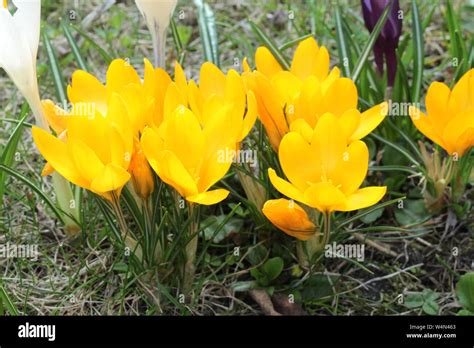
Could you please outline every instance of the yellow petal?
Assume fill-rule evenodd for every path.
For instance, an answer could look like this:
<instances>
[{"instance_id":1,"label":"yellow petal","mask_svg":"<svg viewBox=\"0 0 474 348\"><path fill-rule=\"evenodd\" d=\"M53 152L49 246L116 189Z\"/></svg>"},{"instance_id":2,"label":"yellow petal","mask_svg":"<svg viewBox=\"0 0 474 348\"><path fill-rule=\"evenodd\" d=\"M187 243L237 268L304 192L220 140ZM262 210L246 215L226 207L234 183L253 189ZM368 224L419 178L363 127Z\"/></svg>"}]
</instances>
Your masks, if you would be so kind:
<instances>
[{"instance_id":1,"label":"yellow petal","mask_svg":"<svg viewBox=\"0 0 474 348\"><path fill-rule=\"evenodd\" d=\"M386 192L386 187L367 187L360 189L351 195L347 197L346 201L334 207L334 210L341 211L351 211L365 208L374 205L382 199Z\"/></svg>"},{"instance_id":2,"label":"yellow petal","mask_svg":"<svg viewBox=\"0 0 474 348\"><path fill-rule=\"evenodd\" d=\"M111 95L118 92L125 86L132 83L140 84L141 81L139 76L131 64L122 59L114 59L109 66L106 76L107 96Z\"/></svg>"},{"instance_id":3,"label":"yellow petal","mask_svg":"<svg viewBox=\"0 0 474 348\"><path fill-rule=\"evenodd\" d=\"M433 127L427 115L426 115L417 108L410 105L409 112L410 116L414 124L418 130L431 140L449 152L448 146L447 146L438 133L438 130Z\"/></svg>"},{"instance_id":4,"label":"yellow petal","mask_svg":"<svg viewBox=\"0 0 474 348\"><path fill-rule=\"evenodd\" d=\"M286 104L293 100L297 95L300 92L302 84L300 79L299 79L293 74L287 71L282 71L275 74L271 80L272 86L277 94L279 100L281 104Z\"/></svg>"},{"instance_id":5,"label":"yellow petal","mask_svg":"<svg viewBox=\"0 0 474 348\"><path fill-rule=\"evenodd\" d=\"M298 133L294 132L291 132L284 136L280 144L279 151L279 157L282 169L289 181L302 192L308 187L309 183L321 181L321 163L318 156L314 152L310 144Z\"/></svg>"},{"instance_id":6,"label":"yellow petal","mask_svg":"<svg viewBox=\"0 0 474 348\"><path fill-rule=\"evenodd\" d=\"M364 142L357 140L349 145L343 155L343 158L339 162L337 169L333 175L333 182L340 185L339 189L347 196L355 192L363 182L367 174L369 159L369 154L367 146Z\"/></svg>"},{"instance_id":7,"label":"yellow petal","mask_svg":"<svg viewBox=\"0 0 474 348\"><path fill-rule=\"evenodd\" d=\"M471 69L463 75L459 81L457 82L452 91L451 96L456 102L459 109L457 110L450 110L451 112L462 111L469 109L474 109L474 69Z\"/></svg>"},{"instance_id":8,"label":"yellow petal","mask_svg":"<svg viewBox=\"0 0 474 348\"><path fill-rule=\"evenodd\" d=\"M98 193L105 193L114 191L119 190L127 183L131 176L125 169L112 163L110 163L105 166L95 179L91 182L91 191Z\"/></svg>"},{"instance_id":9,"label":"yellow petal","mask_svg":"<svg viewBox=\"0 0 474 348\"><path fill-rule=\"evenodd\" d=\"M302 192L297 188L290 183L284 180L277 176L276 172L270 167L268 170L269 177L272 184L279 192L288 197L292 199L297 201L304 202L304 196Z\"/></svg>"},{"instance_id":10,"label":"yellow petal","mask_svg":"<svg viewBox=\"0 0 474 348\"><path fill-rule=\"evenodd\" d=\"M222 71L213 64L209 62L205 62L201 67L200 74L199 86L204 98L207 98L214 94L224 96L226 82L226 78Z\"/></svg>"},{"instance_id":11,"label":"yellow petal","mask_svg":"<svg viewBox=\"0 0 474 348\"><path fill-rule=\"evenodd\" d=\"M305 141L309 143L312 141L313 133L313 129L308 123L305 119L299 118L301 119L297 119L290 124L290 131L298 133L303 137Z\"/></svg>"},{"instance_id":12,"label":"yellow petal","mask_svg":"<svg viewBox=\"0 0 474 348\"><path fill-rule=\"evenodd\" d=\"M469 136L474 130L474 108L460 113L450 120L443 132L443 139L447 147L446 149L451 156L456 152L458 156L462 156L467 149L472 145L474 138Z\"/></svg>"},{"instance_id":13,"label":"yellow petal","mask_svg":"<svg viewBox=\"0 0 474 348\"><path fill-rule=\"evenodd\" d=\"M346 111L339 118L338 122L339 126L344 133L345 137L348 139L350 139L352 135L359 126L361 121L361 116L360 112L356 109L350 109Z\"/></svg>"},{"instance_id":14,"label":"yellow petal","mask_svg":"<svg viewBox=\"0 0 474 348\"><path fill-rule=\"evenodd\" d=\"M160 156L154 161L150 161L149 157L147 156L152 167L160 178L166 183L176 189L181 196L186 197L195 196L198 192L195 181L177 156L169 150L165 150L160 153Z\"/></svg>"},{"instance_id":15,"label":"yellow petal","mask_svg":"<svg viewBox=\"0 0 474 348\"><path fill-rule=\"evenodd\" d=\"M349 138L349 141L352 141L361 139L367 135L375 129L384 119L388 112L388 102L384 102L371 108L362 113L360 118L360 122L356 130L352 134Z\"/></svg>"},{"instance_id":16,"label":"yellow petal","mask_svg":"<svg viewBox=\"0 0 474 348\"><path fill-rule=\"evenodd\" d=\"M338 119L333 114L323 114L320 118L314 130L312 142L312 150L315 156L319 156L322 169L321 170L321 178L315 182L320 180L325 181L329 180L335 172L338 162L343 159L343 157L347 144L347 140L343 132L338 125Z\"/></svg>"},{"instance_id":17,"label":"yellow petal","mask_svg":"<svg viewBox=\"0 0 474 348\"><path fill-rule=\"evenodd\" d=\"M247 111L244 118L241 132L239 136L238 141L240 142L246 137L253 127L256 121L257 115L257 103L256 98L253 92L249 91L247 94Z\"/></svg>"},{"instance_id":18,"label":"yellow petal","mask_svg":"<svg viewBox=\"0 0 474 348\"><path fill-rule=\"evenodd\" d=\"M43 109L48 123L57 135L61 134L65 130L67 126L66 118L68 117L68 113L60 107L55 105L51 100L43 100L42 103Z\"/></svg>"},{"instance_id":19,"label":"yellow petal","mask_svg":"<svg viewBox=\"0 0 474 348\"><path fill-rule=\"evenodd\" d=\"M194 196L187 197L186 199L191 202L204 205L212 205L220 202L225 199L229 195L229 191L228 191L224 189L217 189L215 190L214 190L198 194Z\"/></svg>"},{"instance_id":20,"label":"yellow petal","mask_svg":"<svg viewBox=\"0 0 474 348\"><path fill-rule=\"evenodd\" d=\"M451 92L449 88L446 84L439 82L433 82L428 89L425 102L426 106L427 113L429 117L431 122L435 128L443 130L452 115L448 108L449 104L450 96Z\"/></svg>"},{"instance_id":21,"label":"yellow petal","mask_svg":"<svg viewBox=\"0 0 474 348\"><path fill-rule=\"evenodd\" d=\"M278 199L276 200L272 200L266 201L262 210L263 214L278 228L287 234L300 240L307 240L313 237L316 232L316 226L310 221L306 212L300 206L293 202L285 199Z\"/></svg>"},{"instance_id":22,"label":"yellow petal","mask_svg":"<svg viewBox=\"0 0 474 348\"><path fill-rule=\"evenodd\" d=\"M70 157L73 159L76 169L79 173L86 181L91 182L103 171L104 165L92 149L88 147L85 143L78 139L69 139L67 144Z\"/></svg>"},{"instance_id":23,"label":"yellow petal","mask_svg":"<svg viewBox=\"0 0 474 348\"><path fill-rule=\"evenodd\" d=\"M331 183L327 182L320 182L310 186L304 193L304 203L312 207L317 209L322 212L332 212L334 209L334 207L344 202L346 198L342 192L335 186Z\"/></svg>"},{"instance_id":24,"label":"yellow petal","mask_svg":"<svg viewBox=\"0 0 474 348\"><path fill-rule=\"evenodd\" d=\"M304 79L312 75L321 80L325 78L328 74L329 66L329 55L327 50L324 46L319 48L315 39L311 37L300 42L295 52L291 66L291 72L301 79Z\"/></svg>"},{"instance_id":25,"label":"yellow petal","mask_svg":"<svg viewBox=\"0 0 474 348\"><path fill-rule=\"evenodd\" d=\"M53 168L62 176L75 185L85 188L89 188L89 183L78 172L65 143L52 135L48 132L33 125L32 129L32 133L34 141L40 153Z\"/></svg>"},{"instance_id":26,"label":"yellow petal","mask_svg":"<svg viewBox=\"0 0 474 348\"><path fill-rule=\"evenodd\" d=\"M256 69L265 76L269 78L273 77L276 73L283 70L281 66L269 50L265 47L259 47L257 50L255 55Z\"/></svg>"},{"instance_id":27,"label":"yellow petal","mask_svg":"<svg viewBox=\"0 0 474 348\"><path fill-rule=\"evenodd\" d=\"M323 98L325 106L325 110L338 116L342 115L346 110L351 109L357 109L358 101L358 94L357 89L355 83L351 79L347 78L338 78L329 86Z\"/></svg>"},{"instance_id":28,"label":"yellow petal","mask_svg":"<svg viewBox=\"0 0 474 348\"><path fill-rule=\"evenodd\" d=\"M68 99L72 104L83 102L92 104L100 113L105 114L107 109L107 100L106 87L94 76L82 70L78 70L73 73L71 85L68 85L67 89Z\"/></svg>"},{"instance_id":29,"label":"yellow petal","mask_svg":"<svg viewBox=\"0 0 474 348\"><path fill-rule=\"evenodd\" d=\"M190 174L197 173L201 164L205 149L204 135L198 120L196 116L187 108L177 108L169 120L163 137L165 149L169 150L174 153L189 172Z\"/></svg>"}]
</instances>

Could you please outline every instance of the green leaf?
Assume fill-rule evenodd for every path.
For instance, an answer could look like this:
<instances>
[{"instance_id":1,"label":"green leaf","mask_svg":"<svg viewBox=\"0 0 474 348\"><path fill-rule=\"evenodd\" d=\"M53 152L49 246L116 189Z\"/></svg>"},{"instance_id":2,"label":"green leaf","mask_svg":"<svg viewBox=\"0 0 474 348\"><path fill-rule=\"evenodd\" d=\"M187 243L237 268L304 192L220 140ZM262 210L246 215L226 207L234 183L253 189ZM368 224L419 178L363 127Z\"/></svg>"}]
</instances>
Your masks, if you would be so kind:
<instances>
[{"instance_id":1,"label":"green leaf","mask_svg":"<svg viewBox=\"0 0 474 348\"><path fill-rule=\"evenodd\" d=\"M397 221L401 226L405 226L419 223L427 219L430 215L426 209L425 204L423 199L417 200L406 200L403 205L403 208L394 210L395 217Z\"/></svg>"},{"instance_id":2,"label":"green leaf","mask_svg":"<svg viewBox=\"0 0 474 348\"><path fill-rule=\"evenodd\" d=\"M344 64L349 62L349 51L346 42L341 17L341 10L338 4L335 8L335 12L336 34L336 40L338 49L339 61L339 65L343 67L344 76L350 77L351 75L349 64Z\"/></svg>"},{"instance_id":3,"label":"green leaf","mask_svg":"<svg viewBox=\"0 0 474 348\"><path fill-rule=\"evenodd\" d=\"M389 11L392 5L393 0L391 0L387 5L374 28L367 41L366 45L363 50L355 66L352 76L352 80L356 81L358 78L361 72L376 41L388 17Z\"/></svg>"},{"instance_id":4,"label":"green leaf","mask_svg":"<svg viewBox=\"0 0 474 348\"><path fill-rule=\"evenodd\" d=\"M194 0L194 3L198 10L198 21L200 34L206 60L211 62L215 64L216 66L220 67L219 59L218 42L216 25L215 18L214 14L210 6L202 0Z\"/></svg>"},{"instance_id":5,"label":"green leaf","mask_svg":"<svg viewBox=\"0 0 474 348\"><path fill-rule=\"evenodd\" d=\"M416 103L419 102L420 98L422 83L424 63L424 51L423 34L419 14L418 8L415 0L412 0L412 28L414 59L413 75L412 90L412 101Z\"/></svg>"},{"instance_id":6,"label":"green leaf","mask_svg":"<svg viewBox=\"0 0 474 348\"><path fill-rule=\"evenodd\" d=\"M245 292L253 289L258 288L258 284L256 281L252 280L253 281L240 281L236 282L231 285L232 289L236 292Z\"/></svg>"},{"instance_id":7,"label":"green leaf","mask_svg":"<svg viewBox=\"0 0 474 348\"><path fill-rule=\"evenodd\" d=\"M80 52L80 50L76 43L76 41L73 37L71 33L69 28L71 24L64 21L63 21L61 25L66 38L70 46L71 46L72 52L74 56L79 68L85 71L89 71L87 65Z\"/></svg>"},{"instance_id":8,"label":"green leaf","mask_svg":"<svg viewBox=\"0 0 474 348\"><path fill-rule=\"evenodd\" d=\"M21 181L29 187L41 197L45 202L49 206L60 221L64 224L64 218L62 213L43 191L40 187L38 187L29 179L23 175L12 169L0 163L0 170L12 176Z\"/></svg>"},{"instance_id":9,"label":"green leaf","mask_svg":"<svg viewBox=\"0 0 474 348\"><path fill-rule=\"evenodd\" d=\"M3 305L10 314L11 315L16 316L20 315L16 307L12 301L11 300L4 288L0 282L0 304L4 304Z\"/></svg>"},{"instance_id":10,"label":"green leaf","mask_svg":"<svg viewBox=\"0 0 474 348\"><path fill-rule=\"evenodd\" d=\"M274 280L275 279L279 276L283 269L284 265L283 259L279 257L268 259L262 268L265 273L270 281Z\"/></svg>"},{"instance_id":11,"label":"green leaf","mask_svg":"<svg viewBox=\"0 0 474 348\"><path fill-rule=\"evenodd\" d=\"M13 162L14 156L23 131L24 123L28 109L28 105L29 104L25 103L22 108L20 115L20 120L13 131L4 148L0 158L0 163L8 167L11 167ZM2 171L0 173L0 208L3 204L3 198L5 191L6 173Z\"/></svg>"},{"instance_id":12,"label":"green leaf","mask_svg":"<svg viewBox=\"0 0 474 348\"><path fill-rule=\"evenodd\" d=\"M467 310L463 309L461 310L456 314L459 316L474 316L474 312L471 312Z\"/></svg>"},{"instance_id":13,"label":"green leaf","mask_svg":"<svg viewBox=\"0 0 474 348\"><path fill-rule=\"evenodd\" d=\"M374 210L367 214L361 217L360 220L366 224L369 224L375 221L382 216L384 209L385 208L380 208L375 210ZM359 213L364 213L368 209L370 208L366 208L359 210Z\"/></svg>"},{"instance_id":14,"label":"green leaf","mask_svg":"<svg viewBox=\"0 0 474 348\"><path fill-rule=\"evenodd\" d=\"M423 303L422 309L426 314L431 315L438 315L439 311L439 305L435 302L431 301L427 301Z\"/></svg>"},{"instance_id":15,"label":"green leaf","mask_svg":"<svg viewBox=\"0 0 474 348\"><path fill-rule=\"evenodd\" d=\"M56 88L56 92L58 99L61 103L65 104L67 102L66 91L63 79L57 58L52 46L45 31L43 34L43 41L50 65L51 71L53 75L54 83Z\"/></svg>"},{"instance_id":16,"label":"green leaf","mask_svg":"<svg viewBox=\"0 0 474 348\"><path fill-rule=\"evenodd\" d=\"M304 283L304 287L302 288L301 293L302 298L306 301L314 301L323 298L328 297L333 295L333 284L336 282L337 278L336 276L330 276L322 274L314 274L307 279Z\"/></svg>"},{"instance_id":17,"label":"green leaf","mask_svg":"<svg viewBox=\"0 0 474 348\"><path fill-rule=\"evenodd\" d=\"M416 308L422 307L424 303L424 299L422 294L420 293L416 293L412 294L409 294L405 297L404 302L404 306L411 309Z\"/></svg>"},{"instance_id":18,"label":"green leaf","mask_svg":"<svg viewBox=\"0 0 474 348\"><path fill-rule=\"evenodd\" d=\"M467 310L474 313L474 272L470 272L463 275L457 284L456 288L456 292L458 299L459 303Z\"/></svg>"},{"instance_id":19,"label":"green leaf","mask_svg":"<svg viewBox=\"0 0 474 348\"><path fill-rule=\"evenodd\" d=\"M221 215L217 216L213 215L206 218L201 224L202 226L206 226L201 233L206 240L212 240L215 244L219 243L227 237L233 233L238 233L241 229L243 225L243 220L238 218L231 218L226 223L227 215Z\"/></svg>"}]
</instances>

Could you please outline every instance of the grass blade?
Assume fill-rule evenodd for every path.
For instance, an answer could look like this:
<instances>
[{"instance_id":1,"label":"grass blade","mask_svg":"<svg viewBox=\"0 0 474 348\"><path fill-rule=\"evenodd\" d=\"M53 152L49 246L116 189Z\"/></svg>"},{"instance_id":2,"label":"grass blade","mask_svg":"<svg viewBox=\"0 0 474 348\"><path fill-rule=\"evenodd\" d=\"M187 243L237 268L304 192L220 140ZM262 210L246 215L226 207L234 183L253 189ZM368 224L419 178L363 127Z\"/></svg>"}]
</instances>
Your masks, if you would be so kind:
<instances>
[{"instance_id":1,"label":"grass blade","mask_svg":"<svg viewBox=\"0 0 474 348\"><path fill-rule=\"evenodd\" d=\"M89 71L89 70L80 52L80 50L76 43L76 41L73 37L69 28L71 24L64 21L63 21L61 25L66 38L70 46L71 46L72 52L74 56L79 68L85 71Z\"/></svg>"},{"instance_id":2,"label":"grass blade","mask_svg":"<svg viewBox=\"0 0 474 348\"><path fill-rule=\"evenodd\" d=\"M12 316L17 316L20 314L19 313L16 307L13 303L10 298L6 292L4 288L0 282L0 304L3 304L4 306L7 310Z\"/></svg>"},{"instance_id":3,"label":"grass blade","mask_svg":"<svg viewBox=\"0 0 474 348\"><path fill-rule=\"evenodd\" d=\"M415 0L412 0L412 14L413 40L414 62L413 72L412 93L412 102L416 103L419 102L420 98L422 84L424 61L424 47L421 24L419 14L418 7Z\"/></svg>"},{"instance_id":4,"label":"grass blade","mask_svg":"<svg viewBox=\"0 0 474 348\"><path fill-rule=\"evenodd\" d=\"M23 124L26 118L27 113L28 109L29 111L28 104L25 103L22 108L20 115L20 119L3 150L0 160L0 164L2 164L8 167L11 167L14 157L14 155L23 132ZM5 191L6 174L2 171L0 174L0 206L4 205L3 204L3 198Z\"/></svg>"},{"instance_id":5,"label":"grass blade","mask_svg":"<svg viewBox=\"0 0 474 348\"><path fill-rule=\"evenodd\" d=\"M220 66L219 58L218 43L217 33L214 13L213 12L209 5L202 0L194 0L194 3L198 10L198 15L199 29L204 51L206 60L211 62L215 64L216 66Z\"/></svg>"},{"instance_id":6,"label":"grass blade","mask_svg":"<svg viewBox=\"0 0 474 348\"><path fill-rule=\"evenodd\" d=\"M335 9L336 36L336 39L338 50L339 59L340 63L338 64L342 65L344 76L348 77L351 76L350 68L348 63L349 59L348 49L345 38L342 21L341 19L340 6L336 6Z\"/></svg>"},{"instance_id":7,"label":"grass blade","mask_svg":"<svg viewBox=\"0 0 474 348\"><path fill-rule=\"evenodd\" d=\"M63 214L49 198L43 191L42 189L38 187L29 179L23 175L12 169L0 163L0 170L12 176L21 181L29 187L42 198L45 202L52 210L58 219L64 224L64 219Z\"/></svg>"},{"instance_id":8,"label":"grass blade","mask_svg":"<svg viewBox=\"0 0 474 348\"><path fill-rule=\"evenodd\" d=\"M93 46L102 57L107 65L111 63L113 59L112 55L111 55L104 50L95 40L86 33L77 27L73 25L70 25L71 29L72 28L77 32L88 42Z\"/></svg>"},{"instance_id":9,"label":"grass blade","mask_svg":"<svg viewBox=\"0 0 474 348\"><path fill-rule=\"evenodd\" d=\"M57 96L61 103L66 104L67 102L66 91L63 79L55 53L47 35L45 31L43 34L43 40L46 51L50 65L51 71L53 75L54 82L56 89Z\"/></svg>"}]
</instances>

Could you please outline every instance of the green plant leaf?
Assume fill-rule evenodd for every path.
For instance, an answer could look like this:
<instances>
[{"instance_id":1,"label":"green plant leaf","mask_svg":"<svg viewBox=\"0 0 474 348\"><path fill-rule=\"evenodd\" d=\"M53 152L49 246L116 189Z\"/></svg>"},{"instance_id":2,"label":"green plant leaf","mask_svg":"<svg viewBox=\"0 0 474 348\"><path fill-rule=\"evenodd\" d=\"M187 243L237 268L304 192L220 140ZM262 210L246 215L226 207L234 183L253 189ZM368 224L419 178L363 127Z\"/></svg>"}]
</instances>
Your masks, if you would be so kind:
<instances>
[{"instance_id":1,"label":"green plant leaf","mask_svg":"<svg viewBox=\"0 0 474 348\"><path fill-rule=\"evenodd\" d=\"M422 307L424 303L424 299L422 294L420 293L415 293L413 294L409 294L406 296L405 297L404 302L404 306L411 309L416 308Z\"/></svg>"},{"instance_id":2,"label":"green plant leaf","mask_svg":"<svg viewBox=\"0 0 474 348\"><path fill-rule=\"evenodd\" d=\"M85 61L82 56L79 48L76 43L76 41L73 37L69 28L70 28L70 23L63 21L61 25L66 38L70 46L71 46L72 52L74 56L79 68L85 71L89 71L89 70Z\"/></svg>"},{"instance_id":3,"label":"green plant leaf","mask_svg":"<svg viewBox=\"0 0 474 348\"><path fill-rule=\"evenodd\" d=\"M284 265L283 259L279 257L275 257L270 259L266 261L262 268L265 273L270 281L271 281L277 278L281 273L283 269Z\"/></svg>"},{"instance_id":4,"label":"green plant leaf","mask_svg":"<svg viewBox=\"0 0 474 348\"><path fill-rule=\"evenodd\" d=\"M456 292L458 299L459 303L467 310L474 313L474 272L470 272L463 275L460 279L456 286Z\"/></svg>"},{"instance_id":5,"label":"green plant leaf","mask_svg":"<svg viewBox=\"0 0 474 348\"><path fill-rule=\"evenodd\" d=\"M431 315L438 315L439 313L439 306L436 302L432 301L427 301L423 303L422 309L426 314Z\"/></svg>"},{"instance_id":6,"label":"green plant leaf","mask_svg":"<svg viewBox=\"0 0 474 348\"><path fill-rule=\"evenodd\" d=\"M53 75L54 85L55 83L57 97L60 102L64 104L67 102L66 90L65 87L63 77L60 70L56 55L47 35L45 31L43 34L43 41L50 65L51 71Z\"/></svg>"},{"instance_id":7,"label":"green plant leaf","mask_svg":"<svg viewBox=\"0 0 474 348\"><path fill-rule=\"evenodd\" d=\"M206 60L211 62L215 64L216 66L220 67L219 56L218 43L217 32L214 13L209 5L202 0L194 0L194 3L198 10L198 17L199 29L204 51L205 56Z\"/></svg>"},{"instance_id":8,"label":"green plant leaf","mask_svg":"<svg viewBox=\"0 0 474 348\"><path fill-rule=\"evenodd\" d=\"M412 101L416 103L419 102L420 98L422 83L424 63L424 50L423 35L422 28L419 15L418 7L415 0L412 0L412 24L413 34L412 32L413 40L414 62L413 72L412 95Z\"/></svg>"}]
</instances>

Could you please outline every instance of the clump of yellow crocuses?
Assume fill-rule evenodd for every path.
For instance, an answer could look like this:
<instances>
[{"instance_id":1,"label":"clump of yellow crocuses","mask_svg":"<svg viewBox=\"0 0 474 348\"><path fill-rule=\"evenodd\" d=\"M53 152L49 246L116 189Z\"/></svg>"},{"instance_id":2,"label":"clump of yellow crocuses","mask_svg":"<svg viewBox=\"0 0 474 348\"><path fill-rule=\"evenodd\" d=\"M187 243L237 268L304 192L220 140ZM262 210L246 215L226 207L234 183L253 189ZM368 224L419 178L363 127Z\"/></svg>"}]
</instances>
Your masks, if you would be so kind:
<instances>
[{"instance_id":1,"label":"clump of yellow crocuses","mask_svg":"<svg viewBox=\"0 0 474 348\"><path fill-rule=\"evenodd\" d=\"M298 125L309 129L315 127L318 120L322 115L329 112L341 120L351 132L349 136L350 140L357 140L366 136L382 122L388 111L386 103L379 104L364 112L358 111L358 93L355 83L351 80L340 76L340 70L335 66L329 73L329 55L325 46L319 47L314 38L310 37L300 42L296 50L289 70L284 70L266 47L258 48L255 56L256 70L252 72L245 61L243 76L249 89L255 92L258 103L258 115L265 128L272 147L277 151L281 140L286 133L290 131L291 124L296 120L303 120Z\"/></svg>"},{"instance_id":2,"label":"clump of yellow crocuses","mask_svg":"<svg viewBox=\"0 0 474 348\"><path fill-rule=\"evenodd\" d=\"M445 205L450 196L452 201L457 202L464 192L466 183L462 176L463 171L470 171L468 164L469 159L464 156L474 144L474 69L469 69L455 85L452 90L445 84L440 82L433 82L428 89L425 101L426 107L426 114L414 106L409 109L410 116L414 124L421 133L445 150L450 157L441 160L440 153L436 150L432 153L426 150L424 144L420 143L421 153L426 171L427 185L423 190L426 206L433 212L439 212ZM449 185L452 180L452 189L448 190Z\"/></svg>"},{"instance_id":3,"label":"clump of yellow crocuses","mask_svg":"<svg viewBox=\"0 0 474 348\"><path fill-rule=\"evenodd\" d=\"M360 188L367 174L369 159L369 153L366 144L359 140L350 142L350 133L338 117L330 113L326 113L320 117L314 129L310 129L296 127L284 136L279 147L278 155L282 170L289 181L280 178L273 169L269 169L269 175L271 182L276 189L292 201L282 199L266 201L262 212L272 223L286 233L301 240L309 240L313 238L319 238L319 231L309 217L306 210L315 209L325 215L323 240L317 243L322 248L328 241L330 216L333 211L353 211L374 205L382 199L386 192L386 187L373 186ZM294 202L303 203L303 208Z\"/></svg>"}]
</instances>

